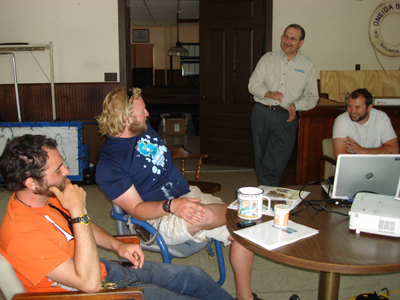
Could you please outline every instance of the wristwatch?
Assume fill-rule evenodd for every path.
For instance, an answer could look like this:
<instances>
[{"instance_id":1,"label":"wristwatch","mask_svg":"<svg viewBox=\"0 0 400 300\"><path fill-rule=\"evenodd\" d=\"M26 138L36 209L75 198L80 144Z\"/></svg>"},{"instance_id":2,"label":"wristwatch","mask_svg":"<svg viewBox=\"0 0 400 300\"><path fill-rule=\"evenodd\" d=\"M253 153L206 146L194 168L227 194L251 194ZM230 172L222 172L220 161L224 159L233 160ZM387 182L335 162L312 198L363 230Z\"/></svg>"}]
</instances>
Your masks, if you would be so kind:
<instances>
[{"instance_id":1,"label":"wristwatch","mask_svg":"<svg viewBox=\"0 0 400 300\"><path fill-rule=\"evenodd\" d=\"M167 200L163 203L162 207L165 212L170 213L171 213L170 209L170 205L172 200Z\"/></svg>"},{"instance_id":2,"label":"wristwatch","mask_svg":"<svg viewBox=\"0 0 400 300\"><path fill-rule=\"evenodd\" d=\"M76 223L80 223L86 225L88 225L90 222L90 216L89 218L88 214L82 214L82 215L76 218L73 218L71 221L72 224Z\"/></svg>"}]
</instances>

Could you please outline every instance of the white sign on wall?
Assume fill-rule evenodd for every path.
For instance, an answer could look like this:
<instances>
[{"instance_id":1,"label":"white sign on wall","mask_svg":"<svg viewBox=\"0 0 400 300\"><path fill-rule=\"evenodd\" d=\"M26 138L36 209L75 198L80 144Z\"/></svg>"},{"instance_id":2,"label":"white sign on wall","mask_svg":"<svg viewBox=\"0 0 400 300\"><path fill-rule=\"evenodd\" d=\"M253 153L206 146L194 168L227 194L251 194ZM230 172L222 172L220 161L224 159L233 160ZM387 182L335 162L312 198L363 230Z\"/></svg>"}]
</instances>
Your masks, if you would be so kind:
<instances>
[{"instance_id":1,"label":"white sign on wall","mask_svg":"<svg viewBox=\"0 0 400 300\"><path fill-rule=\"evenodd\" d=\"M58 145L57 148L64 162L64 164L70 171L68 178L72 181L82 180L82 163L81 122L22 122L18 123L0 123L0 154L2 153L8 139L27 134L45 135L56 140Z\"/></svg>"}]
</instances>

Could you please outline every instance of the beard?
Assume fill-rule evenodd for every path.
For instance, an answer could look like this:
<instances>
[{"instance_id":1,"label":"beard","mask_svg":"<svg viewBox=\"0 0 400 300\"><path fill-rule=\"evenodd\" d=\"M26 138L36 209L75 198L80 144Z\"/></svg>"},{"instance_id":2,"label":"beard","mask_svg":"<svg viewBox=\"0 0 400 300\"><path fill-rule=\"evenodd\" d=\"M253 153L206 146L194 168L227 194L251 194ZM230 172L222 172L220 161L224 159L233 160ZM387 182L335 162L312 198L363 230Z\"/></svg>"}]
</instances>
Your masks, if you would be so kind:
<instances>
[{"instance_id":1,"label":"beard","mask_svg":"<svg viewBox=\"0 0 400 300\"><path fill-rule=\"evenodd\" d=\"M354 119L354 117L353 115L349 114L350 117L353 122L359 122L363 120L367 117L369 112L368 111L363 115L359 115L359 114L355 116L356 117L358 117L358 119Z\"/></svg>"},{"instance_id":2,"label":"beard","mask_svg":"<svg viewBox=\"0 0 400 300\"><path fill-rule=\"evenodd\" d=\"M36 194L43 195L50 197L56 197L56 195L52 192L49 189L52 187L56 187L62 192L64 191L65 187L65 182L66 176L61 182L55 183L49 183L48 181L44 180L40 183L36 190Z\"/></svg>"},{"instance_id":3,"label":"beard","mask_svg":"<svg viewBox=\"0 0 400 300\"><path fill-rule=\"evenodd\" d=\"M140 122L136 120L138 119L133 119L132 124L131 122L128 128L129 132L134 136L139 136L147 132L147 124L144 120L144 122Z\"/></svg>"}]
</instances>

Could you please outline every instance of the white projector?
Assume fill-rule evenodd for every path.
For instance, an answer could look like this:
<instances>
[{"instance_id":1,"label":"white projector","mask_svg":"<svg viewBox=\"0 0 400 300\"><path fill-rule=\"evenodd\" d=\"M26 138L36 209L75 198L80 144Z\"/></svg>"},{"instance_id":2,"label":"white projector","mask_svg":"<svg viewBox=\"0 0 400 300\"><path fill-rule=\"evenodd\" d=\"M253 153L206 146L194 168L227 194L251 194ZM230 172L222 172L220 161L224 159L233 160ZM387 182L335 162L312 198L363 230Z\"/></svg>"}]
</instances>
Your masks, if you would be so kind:
<instances>
[{"instance_id":1,"label":"white projector","mask_svg":"<svg viewBox=\"0 0 400 300\"><path fill-rule=\"evenodd\" d=\"M354 199L350 212L349 228L356 231L357 234L363 232L394 237L400 237L400 199L393 196L365 193L358 193Z\"/></svg>"}]
</instances>

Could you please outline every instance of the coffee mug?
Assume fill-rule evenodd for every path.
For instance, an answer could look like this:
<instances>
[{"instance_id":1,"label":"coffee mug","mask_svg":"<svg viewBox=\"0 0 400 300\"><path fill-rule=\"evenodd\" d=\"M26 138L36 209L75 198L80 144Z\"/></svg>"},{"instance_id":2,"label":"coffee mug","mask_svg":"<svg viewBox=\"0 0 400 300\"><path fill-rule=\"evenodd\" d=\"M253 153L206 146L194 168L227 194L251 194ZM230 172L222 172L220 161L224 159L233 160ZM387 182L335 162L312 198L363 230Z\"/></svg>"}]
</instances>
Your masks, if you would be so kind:
<instances>
[{"instance_id":1,"label":"coffee mug","mask_svg":"<svg viewBox=\"0 0 400 300\"><path fill-rule=\"evenodd\" d=\"M254 187L243 187L238 189L238 217L244 219L248 219L253 220L258 219L262 217L263 207L263 201L268 199L268 211L270 211L271 203L271 199L267 196L263 195L264 191L262 188Z\"/></svg>"}]
</instances>

